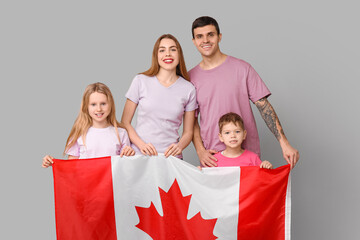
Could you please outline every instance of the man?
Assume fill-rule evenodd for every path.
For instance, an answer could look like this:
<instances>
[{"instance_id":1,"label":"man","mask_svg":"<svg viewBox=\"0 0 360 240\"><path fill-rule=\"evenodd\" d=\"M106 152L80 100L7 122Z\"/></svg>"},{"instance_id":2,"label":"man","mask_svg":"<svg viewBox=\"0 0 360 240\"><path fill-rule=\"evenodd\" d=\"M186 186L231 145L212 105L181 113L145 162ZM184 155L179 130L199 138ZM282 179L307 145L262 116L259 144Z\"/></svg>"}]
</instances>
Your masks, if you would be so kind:
<instances>
[{"instance_id":1,"label":"man","mask_svg":"<svg viewBox=\"0 0 360 240\"><path fill-rule=\"evenodd\" d=\"M216 159L213 154L226 148L219 140L218 136L219 130L217 124L220 116L229 112L234 112L238 114L243 118L245 127L248 134L243 146L247 149L256 153L260 156L260 145L258 133L255 121L250 104L249 99L256 105L262 117L269 128L279 142L285 159L293 169L299 158L299 154L297 150L290 145L285 135L279 120L272 106L267 99L271 93L251 65L244 61L227 55L221 52L219 46L222 36L218 24L215 19L207 16L203 16L196 19L193 23L192 28L193 42L196 47L202 56L202 61L189 72L191 82L195 85L199 107L198 111L200 115L200 126L196 118L194 129L194 133L193 142L197 152L200 162L204 166L216 166Z\"/></svg>"}]
</instances>

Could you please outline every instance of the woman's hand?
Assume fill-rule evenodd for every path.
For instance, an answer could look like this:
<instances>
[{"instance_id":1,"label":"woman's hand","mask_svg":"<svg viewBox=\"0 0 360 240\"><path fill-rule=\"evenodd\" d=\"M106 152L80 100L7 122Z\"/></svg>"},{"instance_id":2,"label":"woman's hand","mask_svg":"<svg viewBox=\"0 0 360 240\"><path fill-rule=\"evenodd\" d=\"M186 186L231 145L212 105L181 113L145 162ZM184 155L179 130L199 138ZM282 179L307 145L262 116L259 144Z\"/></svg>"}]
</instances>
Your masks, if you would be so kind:
<instances>
[{"instance_id":1,"label":"woman's hand","mask_svg":"<svg viewBox=\"0 0 360 240\"><path fill-rule=\"evenodd\" d=\"M180 155L181 154L183 149L180 147L178 146L180 145L173 143L175 144L172 144L168 147L164 153L165 157L174 156Z\"/></svg>"},{"instance_id":2,"label":"woman's hand","mask_svg":"<svg viewBox=\"0 0 360 240\"><path fill-rule=\"evenodd\" d=\"M47 167L52 166L53 162L53 157L49 155L47 155L43 158L42 167L45 168L49 168Z\"/></svg>"},{"instance_id":3,"label":"woman's hand","mask_svg":"<svg viewBox=\"0 0 360 240\"><path fill-rule=\"evenodd\" d=\"M141 144L140 148L139 148L141 152L145 155L153 156L154 155L158 155L158 154L154 146L150 143L146 143L142 145Z\"/></svg>"},{"instance_id":4,"label":"woman's hand","mask_svg":"<svg viewBox=\"0 0 360 240\"><path fill-rule=\"evenodd\" d=\"M120 155L120 157L127 156L131 156L135 155L135 150L129 146L126 146L122 148Z\"/></svg>"}]
</instances>

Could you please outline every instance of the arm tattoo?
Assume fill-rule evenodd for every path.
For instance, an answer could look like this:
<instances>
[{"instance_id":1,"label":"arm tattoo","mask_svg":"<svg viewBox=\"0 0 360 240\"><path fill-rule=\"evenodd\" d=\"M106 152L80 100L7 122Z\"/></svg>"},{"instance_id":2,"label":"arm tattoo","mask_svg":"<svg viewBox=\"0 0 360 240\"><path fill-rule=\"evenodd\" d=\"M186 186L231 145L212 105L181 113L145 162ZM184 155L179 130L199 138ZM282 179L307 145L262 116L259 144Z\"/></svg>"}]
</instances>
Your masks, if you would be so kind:
<instances>
[{"instance_id":1,"label":"arm tattoo","mask_svg":"<svg viewBox=\"0 0 360 240\"><path fill-rule=\"evenodd\" d=\"M255 103L262 117L270 130L275 136L279 141L282 136L285 136L282 127L278 118L272 106L268 101L267 98L263 98L255 102Z\"/></svg>"}]
</instances>

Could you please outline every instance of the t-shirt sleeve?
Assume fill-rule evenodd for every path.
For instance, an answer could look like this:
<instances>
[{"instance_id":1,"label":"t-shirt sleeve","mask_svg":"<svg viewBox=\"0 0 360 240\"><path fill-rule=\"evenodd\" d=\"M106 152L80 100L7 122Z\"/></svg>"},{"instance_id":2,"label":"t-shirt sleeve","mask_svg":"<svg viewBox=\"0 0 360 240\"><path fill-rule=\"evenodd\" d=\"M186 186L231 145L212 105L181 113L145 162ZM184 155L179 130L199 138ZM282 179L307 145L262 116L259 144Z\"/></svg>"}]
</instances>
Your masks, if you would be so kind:
<instances>
[{"instance_id":1,"label":"t-shirt sleeve","mask_svg":"<svg viewBox=\"0 0 360 240\"><path fill-rule=\"evenodd\" d=\"M125 146L130 146L130 141L126 130L122 128L118 128L119 133L122 146L122 148Z\"/></svg>"},{"instance_id":2,"label":"t-shirt sleeve","mask_svg":"<svg viewBox=\"0 0 360 240\"><path fill-rule=\"evenodd\" d=\"M255 155L253 161L254 161L253 165L254 163L254 166L260 166L262 162L257 154L253 154Z\"/></svg>"},{"instance_id":3,"label":"t-shirt sleeve","mask_svg":"<svg viewBox=\"0 0 360 240\"><path fill-rule=\"evenodd\" d=\"M196 98L196 91L194 87L193 87L189 95L189 98L187 103L185 107L185 111L192 111L197 109L198 107L197 101Z\"/></svg>"},{"instance_id":4,"label":"t-shirt sleeve","mask_svg":"<svg viewBox=\"0 0 360 240\"><path fill-rule=\"evenodd\" d=\"M250 65L249 67L247 79L247 83L249 96L249 99L254 103L262 98L267 97L270 95L271 95L271 93L261 78L252 66Z\"/></svg>"},{"instance_id":5,"label":"t-shirt sleeve","mask_svg":"<svg viewBox=\"0 0 360 240\"><path fill-rule=\"evenodd\" d=\"M77 141L76 141L74 145L66 151L66 154L69 155L79 157L80 155L80 147Z\"/></svg>"},{"instance_id":6,"label":"t-shirt sleeve","mask_svg":"<svg viewBox=\"0 0 360 240\"><path fill-rule=\"evenodd\" d=\"M139 92L140 88L140 82L139 75L137 75L133 80L125 96L130 100L135 103L138 104L139 102L140 96Z\"/></svg>"}]
</instances>

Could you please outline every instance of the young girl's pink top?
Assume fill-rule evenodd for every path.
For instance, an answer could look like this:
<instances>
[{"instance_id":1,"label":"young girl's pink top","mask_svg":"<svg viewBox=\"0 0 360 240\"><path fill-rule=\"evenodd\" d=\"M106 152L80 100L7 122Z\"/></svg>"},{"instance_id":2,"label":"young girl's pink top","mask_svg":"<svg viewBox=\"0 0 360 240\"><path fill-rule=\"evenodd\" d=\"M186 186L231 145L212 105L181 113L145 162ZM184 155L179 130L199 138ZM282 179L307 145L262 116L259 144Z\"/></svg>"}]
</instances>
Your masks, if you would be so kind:
<instances>
[{"instance_id":1,"label":"young girl's pink top","mask_svg":"<svg viewBox=\"0 0 360 240\"><path fill-rule=\"evenodd\" d=\"M218 161L217 162L217 166L220 167L240 166L259 166L261 165L261 161L257 154L247 150L243 150L245 151L239 156L234 158L230 158L223 155L222 153L218 152L218 153L214 155Z\"/></svg>"},{"instance_id":2,"label":"young girl's pink top","mask_svg":"<svg viewBox=\"0 0 360 240\"><path fill-rule=\"evenodd\" d=\"M82 137L79 137L76 142L66 153L66 154L78 157L81 159L120 155L121 150L125 146L130 146L130 143L128 135L125 129L121 128L118 128L119 135L121 143L120 144L115 130L116 129L112 126L105 128L98 128L90 127L86 135L85 145Z\"/></svg>"},{"instance_id":3,"label":"young girl's pink top","mask_svg":"<svg viewBox=\"0 0 360 240\"><path fill-rule=\"evenodd\" d=\"M153 144L158 153L164 153L167 148L172 144L178 142L180 137L178 132L183 120L183 116L186 111L193 111L197 108L195 87L188 81L180 77L171 86L167 87L163 86L158 80L156 76L150 77L140 74L135 77L126 95L128 99L137 104L137 116L135 129L138 135L144 142ZM133 144L131 145L137 153L141 154L140 150Z\"/></svg>"}]
</instances>

